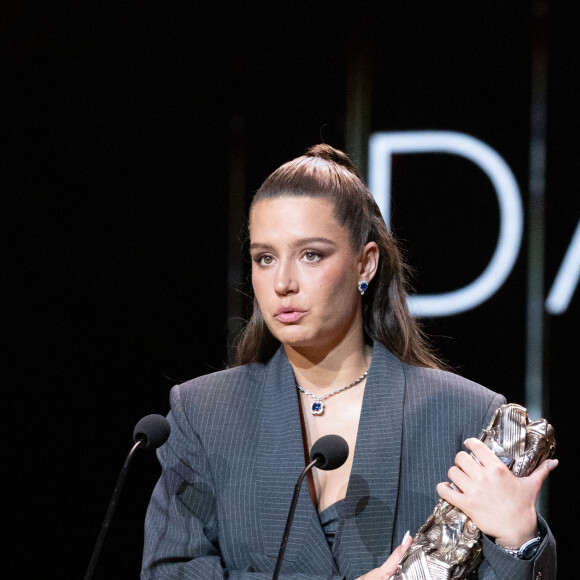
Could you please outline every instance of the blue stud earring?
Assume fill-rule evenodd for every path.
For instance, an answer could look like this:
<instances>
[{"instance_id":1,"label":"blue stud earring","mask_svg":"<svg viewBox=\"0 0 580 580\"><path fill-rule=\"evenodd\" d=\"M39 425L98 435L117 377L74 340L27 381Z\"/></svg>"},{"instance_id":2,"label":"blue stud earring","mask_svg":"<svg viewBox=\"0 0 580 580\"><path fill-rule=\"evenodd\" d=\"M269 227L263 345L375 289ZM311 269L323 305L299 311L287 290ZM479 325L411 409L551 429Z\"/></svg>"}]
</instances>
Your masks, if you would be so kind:
<instances>
[{"instance_id":1,"label":"blue stud earring","mask_svg":"<svg viewBox=\"0 0 580 580\"><path fill-rule=\"evenodd\" d=\"M368 288L368 282L364 280L360 280L357 285L358 290L359 290L361 295L364 295L365 292Z\"/></svg>"}]
</instances>

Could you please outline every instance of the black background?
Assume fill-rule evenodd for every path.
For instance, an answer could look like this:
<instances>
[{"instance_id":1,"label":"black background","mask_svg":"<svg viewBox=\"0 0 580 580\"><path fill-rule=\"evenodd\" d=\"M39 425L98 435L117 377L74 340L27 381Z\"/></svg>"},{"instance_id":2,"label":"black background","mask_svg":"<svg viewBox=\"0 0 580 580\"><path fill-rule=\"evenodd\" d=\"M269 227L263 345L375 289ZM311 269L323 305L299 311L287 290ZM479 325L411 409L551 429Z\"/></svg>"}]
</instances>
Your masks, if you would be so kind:
<instances>
[{"instance_id":1,"label":"black background","mask_svg":"<svg viewBox=\"0 0 580 580\"><path fill-rule=\"evenodd\" d=\"M2 189L5 194L4 299L6 467L5 520L11 546L5 557L18 563L21 577L82 577L86 568L119 471L132 442L132 428L143 414L167 412L171 385L225 366L227 359L228 235L228 198L234 153L243 151L245 204L271 170L320 141L345 149L348 63L355 49L365 51L372 68L371 131L438 129L470 133L496 149L513 169L527 205L532 14L543 13L548 41L548 118L546 208L546 293L549 289L580 217L577 168L580 146L578 11L569 3L492 2L300 4L238 4L227 9L216 3L148 0L42 3L4 1L0 23L2 50ZM416 271L415 286L420 293L450 290L471 282L490 260L498 230L498 209L491 185L476 167L459 158L429 155L397 158L393 174L394 226ZM442 356L463 375L505 394L510 401L524 403L527 251L525 238L516 266L505 284L490 300L471 312L425 322ZM561 464L550 477L549 520L558 540L561 577L574 569L575 446L576 372L580 302L577 291L567 312L546 318L545 356L546 412L556 429ZM138 578L145 508L159 470L155 459L142 452L135 459L94 578Z\"/></svg>"}]
</instances>

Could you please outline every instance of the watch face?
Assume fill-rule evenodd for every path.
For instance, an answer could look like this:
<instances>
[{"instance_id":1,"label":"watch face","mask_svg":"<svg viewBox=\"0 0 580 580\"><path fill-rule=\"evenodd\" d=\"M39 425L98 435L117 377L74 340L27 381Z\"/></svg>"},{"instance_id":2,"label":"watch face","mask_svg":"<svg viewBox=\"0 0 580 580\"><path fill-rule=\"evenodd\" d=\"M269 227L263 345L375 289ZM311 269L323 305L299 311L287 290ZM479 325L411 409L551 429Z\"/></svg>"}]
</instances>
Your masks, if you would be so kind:
<instances>
[{"instance_id":1,"label":"watch face","mask_svg":"<svg viewBox=\"0 0 580 580\"><path fill-rule=\"evenodd\" d=\"M523 559L531 559L535 554L539 547L540 541L539 537L526 546L520 551L521 556L519 556Z\"/></svg>"}]
</instances>

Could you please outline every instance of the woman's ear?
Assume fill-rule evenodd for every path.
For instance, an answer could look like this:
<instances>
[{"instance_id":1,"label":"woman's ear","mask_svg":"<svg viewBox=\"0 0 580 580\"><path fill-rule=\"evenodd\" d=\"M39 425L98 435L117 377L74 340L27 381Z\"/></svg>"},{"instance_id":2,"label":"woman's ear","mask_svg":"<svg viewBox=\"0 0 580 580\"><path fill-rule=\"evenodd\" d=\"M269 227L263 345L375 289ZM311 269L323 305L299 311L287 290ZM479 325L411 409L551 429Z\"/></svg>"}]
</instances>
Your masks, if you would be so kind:
<instances>
[{"instance_id":1,"label":"woman's ear","mask_svg":"<svg viewBox=\"0 0 580 580\"><path fill-rule=\"evenodd\" d=\"M359 275L360 279L369 282L372 280L375 275L378 268L379 258L380 257L378 245L374 242L368 242L363 248L361 254L361 258L359 262Z\"/></svg>"}]
</instances>

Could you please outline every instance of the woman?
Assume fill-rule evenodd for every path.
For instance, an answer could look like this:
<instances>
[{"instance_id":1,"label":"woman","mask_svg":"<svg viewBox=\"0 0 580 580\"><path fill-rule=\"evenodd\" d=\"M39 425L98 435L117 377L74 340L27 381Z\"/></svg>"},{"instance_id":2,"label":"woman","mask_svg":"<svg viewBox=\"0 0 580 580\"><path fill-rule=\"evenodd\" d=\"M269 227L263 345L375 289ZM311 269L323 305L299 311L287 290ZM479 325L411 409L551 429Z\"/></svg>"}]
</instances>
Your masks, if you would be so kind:
<instances>
[{"instance_id":1,"label":"woman","mask_svg":"<svg viewBox=\"0 0 580 580\"><path fill-rule=\"evenodd\" d=\"M296 579L388 579L411 541L405 531L415 533L431 512L439 495L464 511L484 533L484 560L478 571L481 579L555 578L555 542L544 521L535 512L535 500L553 462L545 462L528 478L515 478L485 445L473 438L490 419L504 397L439 368L406 306L405 268L393 237L389 234L377 206L346 154L321 144L275 171L256 193L250 211L249 228L254 310L237 347L239 366L176 386L171 392L171 437L158 454L164 471L153 494L147 516L142 578L229 578L253 580L271 578L296 478L303 468L311 445L324 434L339 434L348 441L350 452L345 465L333 471L313 471L299 499L280 577ZM530 560L519 559L503 549L519 547L539 534L538 549ZM480 465L462 450L464 443L481 461Z\"/></svg>"}]
</instances>

